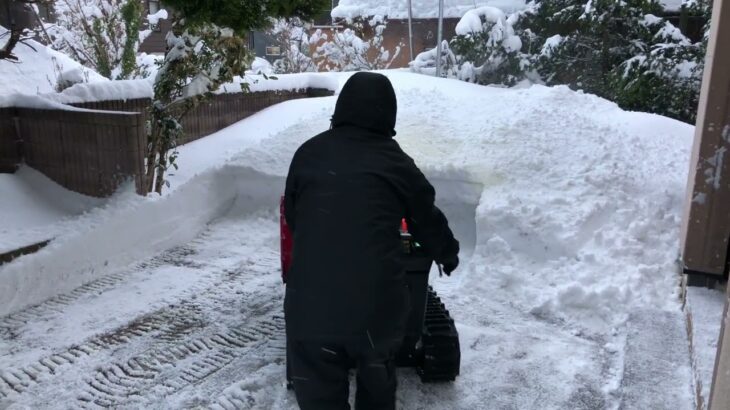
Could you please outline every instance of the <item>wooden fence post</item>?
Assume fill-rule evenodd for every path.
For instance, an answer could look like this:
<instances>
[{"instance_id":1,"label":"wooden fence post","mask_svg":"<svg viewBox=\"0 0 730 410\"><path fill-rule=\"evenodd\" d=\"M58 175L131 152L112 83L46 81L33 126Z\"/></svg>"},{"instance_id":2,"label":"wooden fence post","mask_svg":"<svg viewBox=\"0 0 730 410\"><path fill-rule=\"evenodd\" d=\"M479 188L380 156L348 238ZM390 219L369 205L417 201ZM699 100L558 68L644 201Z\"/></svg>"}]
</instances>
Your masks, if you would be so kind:
<instances>
[{"instance_id":1,"label":"wooden fence post","mask_svg":"<svg viewBox=\"0 0 730 410\"><path fill-rule=\"evenodd\" d=\"M714 203L715 211L711 213L710 224L727 227L730 211L727 192L730 188L730 154L728 150L730 143L730 48L727 43L730 38L730 2L723 0L715 0L712 18L712 27L708 46L697 127L700 138L700 152L708 144L716 150L715 177L715 190L709 193L710 203ZM723 316L709 403L709 410L730 410L730 324L728 324L728 309L730 305L730 293L728 293ZM724 241L713 246L723 247L726 255L728 248L728 233L726 230ZM696 169L698 174L704 170Z\"/></svg>"},{"instance_id":2,"label":"wooden fence post","mask_svg":"<svg viewBox=\"0 0 730 410\"><path fill-rule=\"evenodd\" d=\"M730 234L730 182L730 50L727 43L730 38L730 2L721 0L715 0L712 19L712 25L705 63L705 68L698 112L688 185L686 207L682 230L682 244L685 273L689 274L688 281L689 285L705 285L722 278L726 271L728 258L728 241Z\"/></svg>"}]
</instances>

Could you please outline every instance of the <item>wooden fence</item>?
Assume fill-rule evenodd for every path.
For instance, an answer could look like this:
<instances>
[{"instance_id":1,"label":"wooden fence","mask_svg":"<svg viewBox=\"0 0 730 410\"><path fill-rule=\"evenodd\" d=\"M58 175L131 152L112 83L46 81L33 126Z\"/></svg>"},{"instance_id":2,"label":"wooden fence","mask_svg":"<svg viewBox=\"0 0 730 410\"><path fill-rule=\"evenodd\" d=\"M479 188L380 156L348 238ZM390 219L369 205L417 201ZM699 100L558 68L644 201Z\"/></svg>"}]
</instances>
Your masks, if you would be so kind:
<instances>
[{"instance_id":1,"label":"wooden fence","mask_svg":"<svg viewBox=\"0 0 730 410\"><path fill-rule=\"evenodd\" d=\"M137 113L119 113L95 111L73 111L32 109L18 108L17 115L20 126L20 133L23 137L23 151L25 162L32 167L64 187L89 196L102 197L111 195L125 179L133 178L138 192L142 193L143 184L141 179L144 174L144 156L146 137L144 116Z\"/></svg>"},{"instance_id":2,"label":"wooden fence","mask_svg":"<svg viewBox=\"0 0 730 410\"><path fill-rule=\"evenodd\" d=\"M15 171L21 160L21 147L16 129L16 121L15 123L16 112L16 108L0 108L0 173L11 173Z\"/></svg>"},{"instance_id":3,"label":"wooden fence","mask_svg":"<svg viewBox=\"0 0 730 410\"><path fill-rule=\"evenodd\" d=\"M123 101L103 101L73 104L77 109L52 109L0 108L0 172L13 172L22 160L66 188L91 196L104 197L113 193L124 180L133 179L139 193L144 194L145 155L151 99L135 99ZM202 138L273 105L292 99L333 95L333 91L322 89L305 89L294 91L274 91L217 95L188 113L182 120L185 134L179 143L184 144Z\"/></svg>"}]
</instances>

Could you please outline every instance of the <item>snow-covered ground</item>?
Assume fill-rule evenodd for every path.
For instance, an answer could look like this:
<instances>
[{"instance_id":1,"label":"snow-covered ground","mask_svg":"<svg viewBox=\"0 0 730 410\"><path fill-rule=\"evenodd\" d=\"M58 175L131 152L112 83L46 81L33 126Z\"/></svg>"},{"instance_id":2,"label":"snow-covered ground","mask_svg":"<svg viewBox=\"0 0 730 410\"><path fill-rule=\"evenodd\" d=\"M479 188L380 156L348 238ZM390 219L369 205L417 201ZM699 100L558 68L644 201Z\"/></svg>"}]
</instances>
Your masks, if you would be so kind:
<instances>
[{"instance_id":1,"label":"snow-covered ground","mask_svg":"<svg viewBox=\"0 0 730 410\"><path fill-rule=\"evenodd\" d=\"M694 409L693 375L679 295L678 240L693 127L655 115L625 112L612 103L562 87L494 88L394 71L389 73L399 98L398 140L429 176L463 246L462 266L453 277L431 279L457 322L461 338L462 372L454 385L422 385L412 371L402 369L398 408L489 409ZM40 252L1 267L0 315L13 313L0 321L0 400L32 408L52 407L59 400L72 406L259 408L295 409L293 396L282 387L283 361L276 207L291 156L300 143L327 128L336 98L330 97L282 103L209 137L180 148L180 171L171 177L172 187L163 197L137 198L125 191L84 215L85 219ZM330 80L342 85L347 75L332 73ZM35 307L26 306L56 297Z\"/></svg>"}]
</instances>

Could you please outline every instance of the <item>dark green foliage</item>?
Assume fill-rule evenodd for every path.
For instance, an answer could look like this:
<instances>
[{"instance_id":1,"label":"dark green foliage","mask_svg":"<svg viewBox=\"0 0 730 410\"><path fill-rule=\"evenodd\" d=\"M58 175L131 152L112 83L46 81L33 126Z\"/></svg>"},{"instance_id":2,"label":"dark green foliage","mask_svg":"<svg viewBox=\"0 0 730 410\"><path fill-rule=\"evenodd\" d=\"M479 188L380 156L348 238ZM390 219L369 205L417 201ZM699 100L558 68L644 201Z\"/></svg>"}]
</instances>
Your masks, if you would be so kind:
<instances>
[{"instance_id":1,"label":"dark green foliage","mask_svg":"<svg viewBox=\"0 0 730 410\"><path fill-rule=\"evenodd\" d=\"M133 75L137 68L136 59L137 46L139 41L139 34L142 24L142 17L144 10L141 2L137 1L129 1L121 7L121 14L127 35L123 47L121 59L121 72L118 78L123 79L129 78Z\"/></svg>"},{"instance_id":2,"label":"dark green foliage","mask_svg":"<svg viewBox=\"0 0 730 410\"><path fill-rule=\"evenodd\" d=\"M169 5L175 12L185 19L187 26L192 27L210 24L233 29L238 35L245 35L251 30L265 27L269 25L269 18L290 17L310 18L320 13L329 4L329 0L166 0L165 4Z\"/></svg>"},{"instance_id":3,"label":"dark green foliage","mask_svg":"<svg viewBox=\"0 0 730 410\"><path fill-rule=\"evenodd\" d=\"M707 40L694 43L667 21L656 16L661 14L661 7L657 0L542 0L533 3L524 11L507 19L506 32L511 32L520 37L523 46L519 51L504 46L491 31L495 25L483 20L485 31L453 38L450 44L458 63L455 73L459 78L484 84L512 85L524 78L539 79L548 85L567 85L615 101L625 109L652 112L689 122L695 121ZM688 12L692 15L703 14L709 23L710 13L709 1L697 0Z\"/></svg>"},{"instance_id":4,"label":"dark green foliage","mask_svg":"<svg viewBox=\"0 0 730 410\"><path fill-rule=\"evenodd\" d=\"M538 41L545 41L552 36L561 35L562 41L549 53L540 55L537 59L537 67L538 71L547 84L566 84L575 89L581 89L610 99L613 94L610 81L611 72L639 52L646 41L651 39L651 34L642 23L646 14L653 14L659 12L659 6L655 1L643 0L594 0L590 2L583 0L543 0L536 12L526 24L533 28Z\"/></svg>"},{"instance_id":5,"label":"dark green foliage","mask_svg":"<svg viewBox=\"0 0 730 410\"><path fill-rule=\"evenodd\" d=\"M155 99L151 113L153 121L147 156L147 188L160 193L166 183L165 175L171 167L177 169L177 141L184 131L180 122L184 115L207 98L224 84L232 82L239 76L243 76L253 60L253 53L248 48L245 38L250 31L270 24L272 18L285 17L309 17L321 11L327 0L166 0L165 4L172 9L172 32L167 35L168 50L157 76L154 87ZM242 83L242 90L247 92L247 84Z\"/></svg>"}]
</instances>

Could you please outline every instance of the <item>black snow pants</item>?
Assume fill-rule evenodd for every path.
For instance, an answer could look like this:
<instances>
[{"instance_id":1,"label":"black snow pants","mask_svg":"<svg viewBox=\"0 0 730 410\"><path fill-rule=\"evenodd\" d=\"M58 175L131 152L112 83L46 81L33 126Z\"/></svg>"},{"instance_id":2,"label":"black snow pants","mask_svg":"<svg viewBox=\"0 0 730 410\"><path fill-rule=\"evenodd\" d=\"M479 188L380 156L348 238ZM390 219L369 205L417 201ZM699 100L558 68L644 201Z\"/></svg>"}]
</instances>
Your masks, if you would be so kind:
<instances>
[{"instance_id":1,"label":"black snow pants","mask_svg":"<svg viewBox=\"0 0 730 410\"><path fill-rule=\"evenodd\" d=\"M289 357L294 388L298 404L302 410L349 410L349 368L356 368L356 378L357 386L355 402L355 410L395 410L395 400L397 384L394 359L398 346L394 345L376 348L369 343L352 342L348 343L326 343L289 340Z\"/></svg>"}]
</instances>

